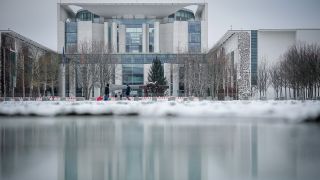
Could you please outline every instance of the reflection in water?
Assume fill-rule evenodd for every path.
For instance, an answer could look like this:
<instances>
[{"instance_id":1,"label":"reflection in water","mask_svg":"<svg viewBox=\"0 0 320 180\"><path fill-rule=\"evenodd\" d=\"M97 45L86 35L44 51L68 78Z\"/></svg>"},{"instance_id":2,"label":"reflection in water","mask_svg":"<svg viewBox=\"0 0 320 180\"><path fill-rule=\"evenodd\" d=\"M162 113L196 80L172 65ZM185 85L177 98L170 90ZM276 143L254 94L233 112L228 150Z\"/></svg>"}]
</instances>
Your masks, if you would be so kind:
<instances>
[{"instance_id":1,"label":"reflection in water","mask_svg":"<svg viewBox=\"0 0 320 180\"><path fill-rule=\"evenodd\" d=\"M0 180L14 180L23 179L34 180L38 179L71 180L159 180L204 180L221 179L317 179L320 175L320 128L316 126L297 124L274 124L228 123L194 120L172 119L166 120L160 119L156 120L138 119L138 117L124 118L86 118L34 119L16 119L10 118L0 120Z\"/></svg>"}]
</instances>

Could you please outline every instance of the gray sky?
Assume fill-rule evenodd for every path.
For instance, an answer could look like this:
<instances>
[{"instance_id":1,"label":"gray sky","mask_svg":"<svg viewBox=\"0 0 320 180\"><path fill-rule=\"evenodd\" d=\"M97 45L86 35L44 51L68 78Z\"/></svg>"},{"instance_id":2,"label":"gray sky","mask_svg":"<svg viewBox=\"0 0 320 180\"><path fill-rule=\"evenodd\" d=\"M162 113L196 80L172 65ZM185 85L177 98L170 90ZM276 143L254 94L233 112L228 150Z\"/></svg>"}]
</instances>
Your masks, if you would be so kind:
<instances>
[{"instance_id":1,"label":"gray sky","mask_svg":"<svg viewBox=\"0 0 320 180\"><path fill-rule=\"evenodd\" d=\"M271 29L275 28L279 29L284 28L320 28L320 0L208 0L209 6L209 47L211 47L222 37L224 33L232 27L234 29ZM0 0L0 29L11 29L56 51L57 43L57 24L56 19L57 15L56 0Z\"/></svg>"}]
</instances>

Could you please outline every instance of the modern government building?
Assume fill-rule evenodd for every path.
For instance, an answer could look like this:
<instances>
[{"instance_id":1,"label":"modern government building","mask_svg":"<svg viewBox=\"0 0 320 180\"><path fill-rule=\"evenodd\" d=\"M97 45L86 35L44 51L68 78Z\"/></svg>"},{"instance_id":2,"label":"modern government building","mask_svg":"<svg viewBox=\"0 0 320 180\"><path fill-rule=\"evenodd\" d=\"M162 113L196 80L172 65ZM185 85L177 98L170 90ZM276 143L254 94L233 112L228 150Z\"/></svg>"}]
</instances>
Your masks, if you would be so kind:
<instances>
[{"instance_id":1,"label":"modern government building","mask_svg":"<svg viewBox=\"0 0 320 180\"><path fill-rule=\"evenodd\" d=\"M133 95L143 96L143 92L139 87L148 83L148 74L153 60L157 58L162 61L164 69L164 73L168 83L169 89L168 95L175 96L181 95L183 87L179 86L179 72L180 68L179 64L174 62L178 53L189 53L202 55L208 48L208 5L206 0L137 0L133 2L132 0L60 0L58 3L58 50L61 54L64 48L66 57L81 59L79 52L83 50L84 45L90 49L98 42L103 44L108 53L116 60L114 71L114 75L110 80L110 84L120 87L120 86L128 84L133 88ZM82 93L76 75L62 79L62 86L61 91L67 93L61 95L73 96L77 96ZM92 96L99 96L101 85L97 84L92 90ZM62 74L68 71L68 69L63 69Z\"/></svg>"},{"instance_id":2,"label":"modern government building","mask_svg":"<svg viewBox=\"0 0 320 180\"><path fill-rule=\"evenodd\" d=\"M205 66L212 52L217 52L222 48L225 52L227 59L237 71L237 82L239 98L254 96L254 89L257 85L257 73L259 64L265 60L269 65L280 61L286 51L292 46L300 43L315 44L320 44L320 29L271 29L249 30L229 30L212 48L208 49L208 0L70 0L57 0L57 40L58 44L57 53L21 35L10 30L1 31L0 56L0 97L25 96L47 95L45 91L51 91L51 95L56 95L59 91L59 96L66 97L83 97L86 83L91 83L90 97L96 97L102 95L104 86L101 81L101 77L96 78L96 74L92 74L87 79L83 74L83 68L88 64L97 62L104 54L108 55L108 61L112 66L107 83L111 84L111 92L113 96L116 91L121 91L127 83L132 87L132 96L146 96L142 87L148 83L148 76L152 63L156 58L161 60L168 87L167 96L187 96L184 92L186 84L183 79L185 64L181 63L179 59L184 59L184 55L196 59L195 62ZM38 61L39 58L60 61L59 76L56 82L53 78L50 84L38 77L37 82L32 78L34 74L33 61ZM91 62L84 61L89 55L91 55ZM35 50L40 53L35 56ZM24 50L25 45L30 49ZM24 72L17 72L22 68ZM91 82L84 82L84 79L88 80ZM27 73L33 73L30 77ZM43 70L38 68L39 73ZM95 49L102 49L100 52Z\"/></svg>"}]
</instances>

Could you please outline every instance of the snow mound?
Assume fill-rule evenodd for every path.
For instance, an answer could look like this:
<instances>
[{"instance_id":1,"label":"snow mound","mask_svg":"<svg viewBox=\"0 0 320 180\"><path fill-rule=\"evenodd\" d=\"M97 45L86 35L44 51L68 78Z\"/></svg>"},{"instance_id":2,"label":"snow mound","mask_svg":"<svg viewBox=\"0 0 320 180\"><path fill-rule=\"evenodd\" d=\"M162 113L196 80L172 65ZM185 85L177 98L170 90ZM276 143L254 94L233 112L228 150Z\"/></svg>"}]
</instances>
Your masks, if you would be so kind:
<instances>
[{"instance_id":1,"label":"snow mound","mask_svg":"<svg viewBox=\"0 0 320 180\"><path fill-rule=\"evenodd\" d=\"M194 101L179 102L171 101L156 102L150 101L113 101L101 102L93 101L71 102L57 101L59 102L38 102L34 101L24 102L16 102L12 101L8 102L0 102L0 116L56 116L79 115L108 115L123 116L134 115L148 117L160 117L173 116L197 118L225 118L260 119L269 119L267 120L279 119L291 122L300 122L309 119L313 119L320 116L320 101Z\"/></svg>"}]
</instances>

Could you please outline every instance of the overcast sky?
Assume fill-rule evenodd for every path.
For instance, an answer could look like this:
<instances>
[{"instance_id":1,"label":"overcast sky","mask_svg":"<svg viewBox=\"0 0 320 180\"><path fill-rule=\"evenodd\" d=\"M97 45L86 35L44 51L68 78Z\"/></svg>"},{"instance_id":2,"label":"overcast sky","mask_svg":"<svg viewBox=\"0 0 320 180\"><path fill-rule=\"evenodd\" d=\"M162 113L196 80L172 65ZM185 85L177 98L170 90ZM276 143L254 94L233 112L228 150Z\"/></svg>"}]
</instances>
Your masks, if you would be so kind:
<instances>
[{"instance_id":1,"label":"overcast sky","mask_svg":"<svg viewBox=\"0 0 320 180\"><path fill-rule=\"evenodd\" d=\"M209 6L209 47L211 47L222 37L224 33L232 27L234 29L245 29L302 28L320 28L320 0L208 0ZM0 29L11 29L56 51L57 43L57 24L56 19L57 15L56 0L0 0Z\"/></svg>"}]
</instances>

